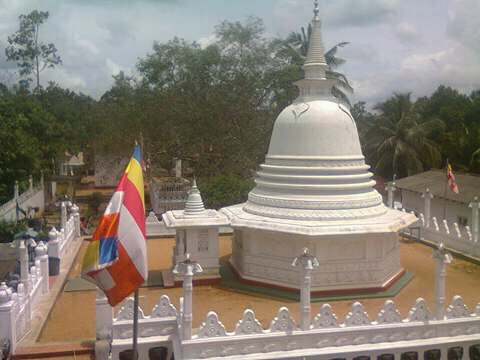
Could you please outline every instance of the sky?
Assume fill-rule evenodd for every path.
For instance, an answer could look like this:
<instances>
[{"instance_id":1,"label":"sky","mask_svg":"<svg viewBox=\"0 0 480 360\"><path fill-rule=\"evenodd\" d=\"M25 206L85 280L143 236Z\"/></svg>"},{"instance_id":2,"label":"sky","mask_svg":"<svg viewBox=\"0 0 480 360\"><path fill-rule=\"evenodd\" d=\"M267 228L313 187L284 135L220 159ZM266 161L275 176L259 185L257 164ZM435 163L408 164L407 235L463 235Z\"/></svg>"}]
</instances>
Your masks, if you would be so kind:
<instances>
[{"instance_id":1,"label":"sky","mask_svg":"<svg viewBox=\"0 0 480 360\"><path fill-rule=\"evenodd\" d=\"M166 42L175 36L206 45L212 39L216 25L225 20L242 22L249 16L256 16L264 20L266 37L286 37L290 31L298 31L313 18L313 0L6 0L0 0L0 82L12 84L17 80L15 63L6 61L4 51L8 36L19 29L18 16L35 10L49 11L50 16L40 29L41 41L55 43L64 64L52 70L46 69L41 76L42 85L46 85L48 81L55 81L62 87L89 95L97 99L113 85L113 75L121 71L135 76L135 64L152 51L153 41ZM451 86L466 94L480 87L480 0L319 0L324 45L327 49L339 42L347 41L350 43L337 54L348 61L338 70L346 75L353 85L352 103L361 100L371 105L387 99L395 92L412 92L413 97L429 96L440 84Z\"/></svg>"}]
</instances>

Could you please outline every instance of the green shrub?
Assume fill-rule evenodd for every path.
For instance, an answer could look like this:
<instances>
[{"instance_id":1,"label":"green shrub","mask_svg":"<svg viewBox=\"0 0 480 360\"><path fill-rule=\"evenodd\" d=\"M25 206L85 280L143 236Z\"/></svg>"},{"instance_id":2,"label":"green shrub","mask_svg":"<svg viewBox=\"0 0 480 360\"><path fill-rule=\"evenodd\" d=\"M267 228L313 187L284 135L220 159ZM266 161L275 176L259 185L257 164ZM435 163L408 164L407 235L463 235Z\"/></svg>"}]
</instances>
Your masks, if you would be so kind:
<instances>
[{"instance_id":1,"label":"green shrub","mask_svg":"<svg viewBox=\"0 0 480 360\"><path fill-rule=\"evenodd\" d=\"M253 188L254 184L253 179L246 179L236 175L221 175L219 176L199 179L198 185L201 192L204 203L207 208L219 209L219 208L239 203L245 202L248 196L249 191Z\"/></svg>"}]
</instances>

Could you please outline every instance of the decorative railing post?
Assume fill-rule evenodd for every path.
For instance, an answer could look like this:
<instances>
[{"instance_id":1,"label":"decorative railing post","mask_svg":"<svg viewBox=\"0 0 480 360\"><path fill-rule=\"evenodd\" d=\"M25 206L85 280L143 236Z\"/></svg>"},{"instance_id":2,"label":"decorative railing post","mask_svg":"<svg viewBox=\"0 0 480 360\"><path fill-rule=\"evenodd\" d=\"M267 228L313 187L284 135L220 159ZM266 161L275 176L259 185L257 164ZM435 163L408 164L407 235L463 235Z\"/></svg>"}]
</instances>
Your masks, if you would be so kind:
<instances>
[{"instance_id":1,"label":"decorative railing post","mask_svg":"<svg viewBox=\"0 0 480 360\"><path fill-rule=\"evenodd\" d=\"M46 294L49 290L49 264L48 259L47 248L46 244L42 241L41 240L35 249L36 257L36 259L38 259L40 263L40 271L42 278L42 294Z\"/></svg>"},{"instance_id":2,"label":"decorative railing post","mask_svg":"<svg viewBox=\"0 0 480 360\"><path fill-rule=\"evenodd\" d=\"M66 201L62 201L61 204L61 220L60 218L61 229L65 229L67 220L67 203Z\"/></svg>"},{"instance_id":3,"label":"decorative railing post","mask_svg":"<svg viewBox=\"0 0 480 360\"><path fill-rule=\"evenodd\" d=\"M394 192L396 189L394 180L390 182L389 181L385 189L386 191L387 189L387 205L389 208L393 208L394 196Z\"/></svg>"},{"instance_id":4,"label":"decorative railing post","mask_svg":"<svg viewBox=\"0 0 480 360\"><path fill-rule=\"evenodd\" d=\"M473 235L472 238L473 242L477 243L479 240L479 212L480 202L477 196L475 196L473 200L469 205L469 206L472 210L472 226L471 230Z\"/></svg>"},{"instance_id":5,"label":"decorative railing post","mask_svg":"<svg viewBox=\"0 0 480 360\"><path fill-rule=\"evenodd\" d=\"M197 262L190 260L190 254L187 253L184 261L176 264L172 270L174 274L179 275L183 277L183 307L182 324L183 340L190 340L192 335L192 304L193 282L193 275L204 272L202 268Z\"/></svg>"},{"instance_id":6,"label":"decorative railing post","mask_svg":"<svg viewBox=\"0 0 480 360\"><path fill-rule=\"evenodd\" d=\"M59 234L53 226L49 233L48 252L49 276L55 276L59 274L60 266L60 244L58 238Z\"/></svg>"},{"instance_id":7,"label":"decorative railing post","mask_svg":"<svg viewBox=\"0 0 480 360\"><path fill-rule=\"evenodd\" d=\"M443 320L445 313L445 291L446 269L447 264L451 263L452 259L451 254L447 252L442 241L438 244L438 248L434 252L433 256L436 261L436 270L435 287L436 295L435 293L436 309L436 320Z\"/></svg>"},{"instance_id":8,"label":"decorative railing post","mask_svg":"<svg viewBox=\"0 0 480 360\"><path fill-rule=\"evenodd\" d=\"M313 269L319 267L319 263L316 257L310 254L308 248L304 248L301 256L295 257L292 263L293 267L300 266L301 282L300 294L301 312L301 330L308 330L310 327L310 320L311 304L310 300L311 284L311 273Z\"/></svg>"},{"instance_id":9,"label":"decorative railing post","mask_svg":"<svg viewBox=\"0 0 480 360\"><path fill-rule=\"evenodd\" d=\"M425 224L425 228L429 228L430 226L431 212L431 199L434 197L429 188L426 188L425 192L422 193L422 198L424 198L424 210Z\"/></svg>"},{"instance_id":10,"label":"decorative railing post","mask_svg":"<svg viewBox=\"0 0 480 360\"><path fill-rule=\"evenodd\" d=\"M79 207L75 204L73 204L71 208L71 210L74 221L75 240L81 236L80 225L80 218Z\"/></svg>"},{"instance_id":11,"label":"decorative railing post","mask_svg":"<svg viewBox=\"0 0 480 360\"><path fill-rule=\"evenodd\" d=\"M103 291L97 288L96 295L96 340L106 340L111 341L113 334L113 308L108 302L108 300Z\"/></svg>"},{"instance_id":12,"label":"decorative railing post","mask_svg":"<svg viewBox=\"0 0 480 360\"><path fill-rule=\"evenodd\" d=\"M18 199L19 197L19 184L17 179L14 184L14 199Z\"/></svg>"},{"instance_id":13,"label":"decorative railing post","mask_svg":"<svg viewBox=\"0 0 480 360\"><path fill-rule=\"evenodd\" d=\"M27 294L30 290L31 290L28 285L29 271L29 266L28 249L25 245L25 241L23 239L19 240L19 245L18 249L19 253L20 269L20 281L25 285Z\"/></svg>"},{"instance_id":14,"label":"decorative railing post","mask_svg":"<svg viewBox=\"0 0 480 360\"><path fill-rule=\"evenodd\" d=\"M5 339L10 343L10 353L13 353L15 351L16 343L16 332L15 309L14 302L12 299L12 291L7 287L5 282L0 283L0 340Z\"/></svg>"}]
</instances>

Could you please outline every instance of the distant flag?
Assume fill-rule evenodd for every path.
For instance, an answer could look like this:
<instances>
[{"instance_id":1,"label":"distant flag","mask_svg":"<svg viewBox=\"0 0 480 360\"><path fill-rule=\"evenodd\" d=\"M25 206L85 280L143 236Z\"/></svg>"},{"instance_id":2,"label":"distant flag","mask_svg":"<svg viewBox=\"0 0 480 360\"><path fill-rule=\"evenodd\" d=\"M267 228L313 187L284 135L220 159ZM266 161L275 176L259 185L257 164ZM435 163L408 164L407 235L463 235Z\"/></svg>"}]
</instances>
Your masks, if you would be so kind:
<instances>
[{"instance_id":1,"label":"distant flag","mask_svg":"<svg viewBox=\"0 0 480 360\"><path fill-rule=\"evenodd\" d=\"M106 295L110 304L114 306L132 293L146 281L148 273L145 233L145 220L144 189L140 146L136 145L133 155L98 225L88 246L83 260L82 273L83 278L96 284Z\"/></svg>"},{"instance_id":2,"label":"distant flag","mask_svg":"<svg viewBox=\"0 0 480 360\"><path fill-rule=\"evenodd\" d=\"M447 177L448 185L451 190L452 191L457 194L459 193L459 189L457 184L456 183L455 177L452 170L451 166L448 162L447 164Z\"/></svg>"}]
</instances>

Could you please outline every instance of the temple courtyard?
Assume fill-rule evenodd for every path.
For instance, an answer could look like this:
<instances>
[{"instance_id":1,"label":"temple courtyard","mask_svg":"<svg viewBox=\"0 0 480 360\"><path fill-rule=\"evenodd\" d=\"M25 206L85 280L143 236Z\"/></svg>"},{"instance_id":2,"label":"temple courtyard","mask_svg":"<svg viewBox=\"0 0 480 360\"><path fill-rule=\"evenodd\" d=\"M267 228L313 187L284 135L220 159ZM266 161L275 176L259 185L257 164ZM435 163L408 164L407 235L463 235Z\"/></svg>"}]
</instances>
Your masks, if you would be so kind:
<instances>
[{"instance_id":1,"label":"temple courtyard","mask_svg":"<svg viewBox=\"0 0 480 360\"><path fill-rule=\"evenodd\" d=\"M50 343L79 343L95 339L95 300L96 294L95 290L78 288L73 291L67 284L78 281L83 256L86 246L86 241L82 246L74 262L65 286L56 300L38 340L39 345ZM198 328L205 318L208 311L215 310L228 331L233 331L245 308L251 308L262 325L267 328L281 306L288 306L295 320L299 323L299 301L268 296L268 291L263 295L227 289L221 285L194 285L193 298L193 327ZM393 298L403 318L405 318L418 297L422 297L427 301L430 311L434 311L435 277L435 266L431 247L405 239L401 239L401 263L405 270L414 276L394 297L378 297L361 299L371 320L375 319L386 299ZM461 295L469 308L473 310L479 301L480 287L480 265L455 257L453 262L448 266L446 281L446 304L450 303L454 295ZM157 272L172 267L172 253L175 242L173 238L148 239L149 271ZM140 288L140 305L147 316L162 294L167 294L178 309L179 299L182 295L182 288L162 288L153 286ZM328 301L340 321L344 319L355 299ZM231 252L231 235L220 236L220 255L226 259ZM323 302L317 302L312 305L312 318L317 314Z\"/></svg>"}]
</instances>

